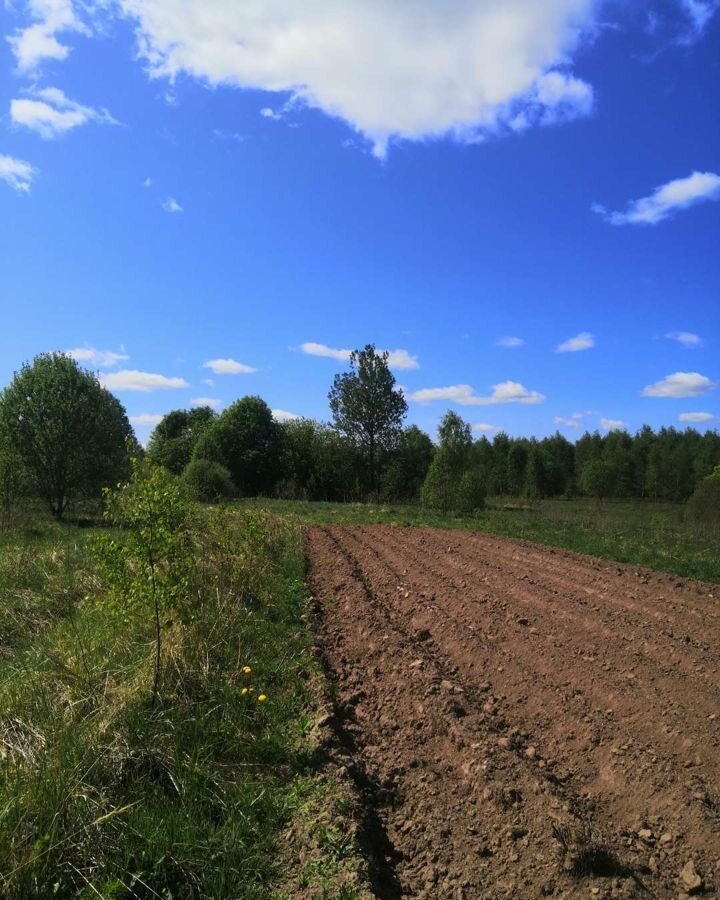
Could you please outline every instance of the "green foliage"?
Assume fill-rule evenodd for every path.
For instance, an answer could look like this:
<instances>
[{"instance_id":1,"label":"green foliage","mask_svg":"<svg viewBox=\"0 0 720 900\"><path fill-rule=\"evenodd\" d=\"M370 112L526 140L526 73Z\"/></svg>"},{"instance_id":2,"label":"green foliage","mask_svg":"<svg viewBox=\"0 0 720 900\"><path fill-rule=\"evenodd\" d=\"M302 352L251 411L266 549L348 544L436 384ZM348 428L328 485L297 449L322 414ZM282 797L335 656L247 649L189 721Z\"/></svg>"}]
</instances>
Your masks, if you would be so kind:
<instances>
[{"instance_id":1,"label":"green foliage","mask_svg":"<svg viewBox=\"0 0 720 900\"><path fill-rule=\"evenodd\" d=\"M429 436L416 426L412 425L402 431L396 448L386 455L382 483L382 496L394 500L413 500L419 496L434 455L434 446Z\"/></svg>"},{"instance_id":2,"label":"green foliage","mask_svg":"<svg viewBox=\"0 0 720 900\"><path fill-rule=\"evenodd\" d=\"M30 489L29 476L23 464L22 458L9 441L6 432L0 430L0 523L9 521L12 512L20 498L27 495Z\"/></svg>"},{"instance_id":3,"label":"green foliage","mask_svg":"<svg viewBox=\"0 0 720 900\"><path fill-rule=\"evenodd\" d=\"M710 528L720 529L720 466L716 466L712 474L700 482L688 502L688 511L692 520L698 525Z\"/></svg>"},{"instance_id":4,"label":"green foliage","mask_svg":"<svg viewBox=\"0 0 720 900\"><path fill-rule=\"evenodd\" d=\"M54 516L61 520L70 500L82 498L99 498L102 488L126 477L129 472L129 452L137 452L137 446L127 417L119 401L100 385L95 375L80 368L74 360L62 354L44 354L35 358L32 365L25 364L0 396L0 433L11 454L22 460L24 468L31 478L34 491L48 504Z\"/></svg>"},{"instance_id":5,"label":"green foliage","mask_svg":"<svg viewBox=\"0 0 720 900\"><path fill-rule=\"evenodd\" d=\"M456 504L458 512L465 514L469 514L477 512L483 509L485 502L486 489L484 479L481 473L476 469L467 469L462 475L458 487Z\"/></svg>"},{"instance_id":6,"label":"green foliage","mask_svg":"<svg viewBox=\"0 0 720 900\"><path fill-rule=\"evenodd\" d=\"M611 496L614 490L615 478L615 471L611 463L604 459L592 459L586 463L581 472L579 486L582 493L588 496L600 499Z\"/></svg>"},{"instance_id":7,"label":"green foliage","mask_svg":"<svg viewBox=\"0 0 720 900\"><path fill-rule=\"evenodd\" d=\"M395 448L398 442L403 421L407 413L407 404L389 368L387 352L378 352L373 345L368 344L364 349L353 351L350 358L351 371L335 376L329 395L329 402L336 428L361 450L368 466L370 491L377 491L380 478L381 454Z\"/></svg>"},{"instance_id":8,"label":"green foliage","mask_svg":"<svg viewBox=\"0 0 720 900\"><path fill-rule=\"evenodd\" d=\"M184 470L182 477L183 482L191 498L201 502L216 502L231 497L234 492L234 486L229 471L219 463L204 459L197 459L191 461Z\"/></svg>"},{"instance_id":9,"label":"green foliage","mask_svg":"<svg viewBox=\"0 0 720 900\"><path fill-rule=\"evenodd\" d=\"M441 448L436 451L422 488L421 497L423 505L444 514L455 508L457 473L453 466L450 454Z\"/></svg>"},{"instance_id":10,"label":"green foliage","mask_svg":"<svg viewBox=\"0 0 720 900\"><path fill-rule=\"evenodd\" d=\"M451 511L467 513L483 507L486 488L486 480L483 472L474 459L470 425L454 412L450 411L442 419L438 429L440 445L435 454L422 489L422 502L427 507L443 513Z\"/></svg>"},{"instance_id":11,"label":"green foliage","mask_svg":"<svg viewBox=\"0 0 720 900\"><path fill-rule=\"evenodd\" d=\"M148 444L147 455L155 463L163 466L173 473L181 475L189 463L195 448L202 436L217 418L217 414L209 407L198 407L190 410L174 410L166 414L153 431Z\"/></svg>"},{"instance_id":12,"label":"green foliage","mask_svg":"<svg viewBox=\"0 0 720 900\"><path fill-rule=\"evenodd\" d=\"M171 612L177 612L182 621L189 621L193 611L188 592L189 579L193 564L193 548L190 538L191 509L184 497L180 483L163 468L147 462L135 465L130 482L107 494L106 520L123 530L121 536L102 537L98 542L98 548L112 594L121 614L131 604L148 605L147 614L153 616L155 628L155 658L152 688L153 701L158 700L162 650L162 620Z\"/></svg>"},{"instance_id":13,"label":"green foliage","mask_svg":"<svg viewBox=\"0 0 720 900\"><path fill-rule=\"evenodd\" d=\"M220 415L200 437L193 454L195 459L206 459L223 465L229 472L236 489L244 496L252 496L270 493L279 478L280 446L280 433L278 424L273 419L271 410L261 398L254 396L247 396L235 402Z\"/></svg>"}]
</instances>

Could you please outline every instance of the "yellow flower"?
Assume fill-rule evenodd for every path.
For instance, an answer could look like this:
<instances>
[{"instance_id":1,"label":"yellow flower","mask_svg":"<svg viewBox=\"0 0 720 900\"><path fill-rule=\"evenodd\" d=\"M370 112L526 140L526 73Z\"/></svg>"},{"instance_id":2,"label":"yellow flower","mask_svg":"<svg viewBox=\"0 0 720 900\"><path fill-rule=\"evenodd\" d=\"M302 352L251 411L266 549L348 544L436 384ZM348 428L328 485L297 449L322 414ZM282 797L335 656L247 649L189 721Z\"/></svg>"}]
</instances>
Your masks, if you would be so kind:
<instances>
[{"instance_id":1,"label":"yellow flower","mask_svg":"<svg viewBox=\"0 0 720 900\"><path fill-rule=\"evenodd\" d=\"M241 695L247 695L248 691L248 687L244 687L241 692Z\"/></svg>"},{"instance_id":2,"label":"yellow flower","mask_svg":"<svg viewBox=\"0 0 720 900\"><path fill-rule=\"evenodd\" d=\"M258 702L264 702L268 699L267 698L265 694L260 694L257 699L258 699Z\"/></svg>"},{"instance_id":3,"label":"yellow flower","mask_svg":"<svg viewBox=\"0 0 720 900\"><path fill-rule=\"evenodd\" d=\"M252 670L251 667L247 665L243 667L243 673L247 675L251 674Z\"/></svg>"}]
</instances>

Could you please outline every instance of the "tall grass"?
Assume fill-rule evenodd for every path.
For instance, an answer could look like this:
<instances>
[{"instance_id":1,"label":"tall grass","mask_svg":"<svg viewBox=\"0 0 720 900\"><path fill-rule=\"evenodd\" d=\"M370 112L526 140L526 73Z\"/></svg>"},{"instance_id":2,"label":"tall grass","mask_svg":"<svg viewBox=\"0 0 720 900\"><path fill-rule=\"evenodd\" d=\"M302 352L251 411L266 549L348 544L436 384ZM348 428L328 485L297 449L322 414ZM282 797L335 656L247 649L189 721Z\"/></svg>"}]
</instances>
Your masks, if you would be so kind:
<instances>
[{"instance_id":1,"label":"tall grass","mask_svg":"<svg viewBox=\"0 0 720 900\"><path fill-rule=\"evenodd\" d=\"M635 564L711 582L720 582L720 529L709 524L698 524L689 516L684 505L638 501L547 500L528 503L512 498L491 498L484 510L465 516L442 515L419 506L351 503L317 503L275 500L242 501L245 508L261 507L292 518L300 524L321 524L336 523L359 524L387 523L396 525L470 529L564 548L616 561Z\"/></svg>"},{"instance_id":2,"label":"tall grass","mask_svg":"<svg viewBox=\"0 0 720 900\"><path fill-rule=\"evenodd\" d=\"M193 615L186 621L174 614L163 625L166 635L160 703L150 703L153 627L143 608L111 602L93 551L92 532L57 526L37 532L6 532L0 542L0 588L5 599L0 616L0 895L4 898L255 898L267 896L276 873L277 832L299 806L307 802L307 736L315 713L307 682L314 670L309 635L300 624L305 602L301 537L298 528L262 510L200 513L194 527Z\"/></svg>"}]
</instances>

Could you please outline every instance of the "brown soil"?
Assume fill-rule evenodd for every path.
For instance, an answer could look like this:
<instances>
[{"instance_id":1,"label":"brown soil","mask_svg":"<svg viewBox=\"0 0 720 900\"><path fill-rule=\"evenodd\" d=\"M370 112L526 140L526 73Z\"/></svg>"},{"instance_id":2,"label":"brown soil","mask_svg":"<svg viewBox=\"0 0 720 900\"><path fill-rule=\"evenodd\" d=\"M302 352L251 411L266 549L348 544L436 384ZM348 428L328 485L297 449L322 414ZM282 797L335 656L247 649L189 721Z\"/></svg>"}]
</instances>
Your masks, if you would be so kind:
<instances>
[{"instance_id":1,"label":"brown soil","mask_svg":"<svg viewBox=\"0 0 720 900\"><path fill-rule=\"evenodd\" d=\"M364 805L364 844L374 895L383 898L506 898L622 896L655 897L720 896L720 587L528 543L479 534L414 528L333 526L307 532L309 581L317 606L320 653L336 692L335 731L339 754L347 760Z\"/></svg>"}]
</instances>

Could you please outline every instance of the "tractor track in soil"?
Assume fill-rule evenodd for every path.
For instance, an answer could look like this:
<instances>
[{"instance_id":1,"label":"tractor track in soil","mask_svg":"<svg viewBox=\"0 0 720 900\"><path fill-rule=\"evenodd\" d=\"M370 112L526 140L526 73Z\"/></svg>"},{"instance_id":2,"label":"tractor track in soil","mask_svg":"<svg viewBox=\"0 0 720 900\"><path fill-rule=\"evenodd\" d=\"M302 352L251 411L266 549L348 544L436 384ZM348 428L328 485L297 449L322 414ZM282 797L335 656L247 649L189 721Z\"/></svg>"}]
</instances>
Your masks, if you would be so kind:
<instances>
[{"instance_id":1,"label":"tractor track in soil","mask_svg":"<svg viewBox=\"0 0 720 900\"><path fill-rule=\"evenodd\" d=\"M380 898L524 898L550 896L720 897L720 587L525 542L474 533L388 526L332 526L307 529L308 578L317 611L318 647L336 698L337 735L364 805L364 845L373 892Z\"/></svg>"}]
</instances>

